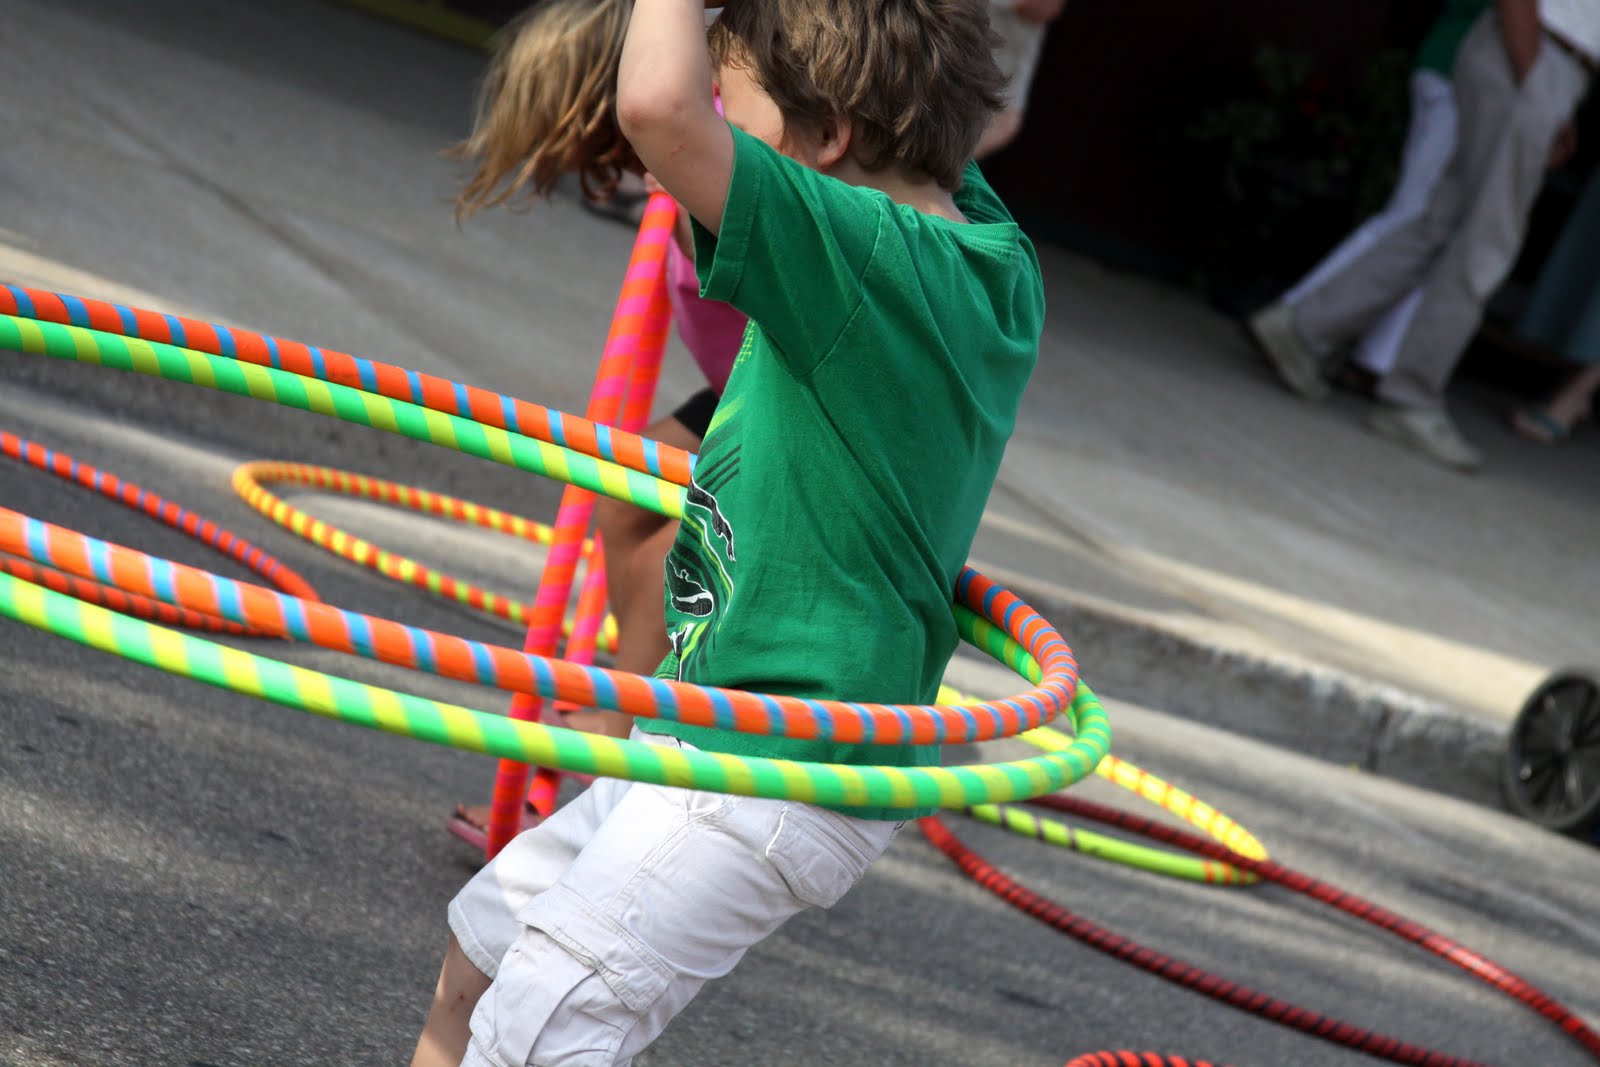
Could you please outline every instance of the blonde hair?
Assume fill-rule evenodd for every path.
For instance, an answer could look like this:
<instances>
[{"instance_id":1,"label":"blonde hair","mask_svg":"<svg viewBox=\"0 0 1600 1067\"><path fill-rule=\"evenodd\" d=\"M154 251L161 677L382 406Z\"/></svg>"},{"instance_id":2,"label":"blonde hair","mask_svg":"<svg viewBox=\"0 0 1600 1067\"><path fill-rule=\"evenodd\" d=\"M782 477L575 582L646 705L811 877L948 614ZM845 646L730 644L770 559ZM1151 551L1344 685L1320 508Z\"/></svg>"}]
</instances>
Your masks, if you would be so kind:
<instances>
[{"instance_id":1,"label":"blonde hair","mask_svg":"<svg viewBox=\"0 0 1600 1067\"><path fill-rule=\"evenodd\" d=\"M623 172L642 170L615 117L616 80L622 46L631 13L632 0L541 0L513 19L497 37L494 53L479 92L473 127L468 137L448 150L450 156L471 161L473 169L455 202L458 221L493 206L524 207L550 192L561 174L576 173L586 197L603 201L611 196Z\"/></svg>"}]
</instances>

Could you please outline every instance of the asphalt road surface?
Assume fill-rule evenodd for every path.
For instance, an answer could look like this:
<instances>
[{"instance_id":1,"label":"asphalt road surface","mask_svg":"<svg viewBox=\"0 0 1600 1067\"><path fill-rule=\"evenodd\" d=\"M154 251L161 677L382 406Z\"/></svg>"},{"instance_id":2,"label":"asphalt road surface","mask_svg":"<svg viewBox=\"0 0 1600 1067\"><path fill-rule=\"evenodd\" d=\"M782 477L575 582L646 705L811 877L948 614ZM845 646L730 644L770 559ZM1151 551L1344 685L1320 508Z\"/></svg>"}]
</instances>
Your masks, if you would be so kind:
<instances>
[{"instance_id":1,"label":"asphalt road surface","mask_svg":"<svg viewBox=\"0 0 1600 1067\"><path fill-rule=\"evenodd\" d=\"M443 906L473 868L473 852L441 830L453 802L487 795L491 760L331 722L151 670L6 620L0 633L0 1062L18 1065L391 1063L404 1060L425 1010L444 937ZM691 1006L640 1064L1041 1064L1100 1048L1151 1048L1246 1066L1356 1063L1366 1058L1245 1015L1135 971L1046 928L978 888L909 828L861 886L832 912L797 918ZM1596 1021L1600 851L1473 806L1113 701L1116 752L1213 803L1255 832L1279 861L1357 892L1490 956ZM956 817L959 834L1008 872L1082 915L1168 954L1325 1014L1484 1062L1512 1065L1585 1063L1582 1053L1547 1023L1436 958L1276 886L1225 889L1178 882L1035 843ZM447 631L515 645L515 630L364 572L264 522L230 492L226 475L246 452L160 426L109 417L66 398L70 380L51 390L13 383L0 396L0 425L139 483L251 537L310 579L329 602ZM497 470L432 449L353 428L315 447L301 415L166 384L156 389L222 438L301 452L513 508L523 503ZM297 504L386 546L514 593L537 565L537 552L499 537L328 494L289 492ZM144 517L28 467L0 466L0 502L19 511L236 577L243 569ZM235 641L243 648L493 711L503 696L276 641ZM951 679L971 692L998 695L1018 684L1001 669L963 656ZM1137 811L1147 806L1101 781L1079 791ZM982 758L1002 758L1015 742L983 748Z\"/></svg>"},{"instance_id":2,"label":"asphalt road surface","mask_svg":"<svg viewBox=\"0 0 1600 1067\"><path fill-rule=\"evenodd\" d=\"M325 4L11 3L0 23L7 50L0 172L0 262L6 276L244 323L578 409L604 329L628 235L564 205L454 229L445 204L452 172L436 153L464 123L480 61ZM492 761L321 719L172 677L0 619L0 1063L26 1065L403 1063L427 1005L445 936L444 904L473 868L473 853L441 830L452 804L486 796ZM1154 1048L1243 1066L1353 1064L1368 1059L1242 1014L1141 974L1049 930L976 887L910 829L839 908L794 921L692 1005L639 1064L1053 1064L1097 1048ZM1494 813L1112 701L1116 752L1212 802L1254 831L1276 858L1418 920L1512 968L1600 1025L1600 852ZM0 426L137 482L250 537L307 576L330 603L451 632L515 645L516 631L362 571L272 527L232 495L227 476L244 459L283 458L351 467L548 519L559 487L399 438L180 385L0 353ZM1097 923L1255 988L1396 1037L1509 1067L1587 1062L1553 1027L1442 961L1276 887L1208 888L1094 861L956 819L961 834L1007 871ZM284 494L359 534L507 593L526 595L538 553L500 538L320 493ZM237 578L247 573L168 529L33 470L0 460L0 505ZM493 711L505 697L281 642L233 642L264 654ZM952 681L993 696L1018 684L990 666L963 657ZM694 372L675 348L663 388L686 395ZM1136 799L1092 781L1082 794L1138 808ZM436 299L444 283L471 288L472 302Z\"/></svg>"}]
</instances>

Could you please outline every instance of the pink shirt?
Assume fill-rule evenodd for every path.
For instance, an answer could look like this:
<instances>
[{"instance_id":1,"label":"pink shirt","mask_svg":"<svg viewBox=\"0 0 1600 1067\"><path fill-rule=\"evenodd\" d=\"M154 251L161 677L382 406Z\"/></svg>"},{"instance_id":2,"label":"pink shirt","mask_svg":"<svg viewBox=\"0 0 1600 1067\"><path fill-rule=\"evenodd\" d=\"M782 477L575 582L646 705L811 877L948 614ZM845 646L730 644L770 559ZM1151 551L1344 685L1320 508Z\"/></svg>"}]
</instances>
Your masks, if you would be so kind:
<instances>
[{"instance_id":1,"label":"pink shirt","mask_svg":"<svg viewBox=\"0 0 1600 1067\"><path fill-rule=\"evenodd\" d=\"M671 241L668 248L667 277L670 298L679 337L694 358L713 390L719 395L723 392L741 344L747 321L744 315L726 303L705 299L699 296L699 284L693 260L680 249L676 241Z\"/></svg>"}]
</instances>

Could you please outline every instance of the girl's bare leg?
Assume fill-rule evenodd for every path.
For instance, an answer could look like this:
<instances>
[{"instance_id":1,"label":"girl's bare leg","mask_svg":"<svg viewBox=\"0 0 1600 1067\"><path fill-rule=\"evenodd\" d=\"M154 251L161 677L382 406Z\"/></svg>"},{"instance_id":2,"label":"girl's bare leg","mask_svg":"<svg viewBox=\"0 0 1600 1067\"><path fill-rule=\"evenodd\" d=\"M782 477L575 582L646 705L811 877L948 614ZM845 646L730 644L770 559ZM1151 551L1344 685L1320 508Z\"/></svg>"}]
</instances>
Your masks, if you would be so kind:
<instances>
[{"instance_id":1,"label":"girl's bare leg","mask_svg":"<svg viewBox=\"0 0 1600 1067\"><path fill-rule=\"evenodd\" d=\"M1600 362L1582 369L1571 375L1547 404L1549 414L1567 427L1590 414L1596 392L1600 387Z\"/></svg>"},{"instance_id":2,"label":"girl's bare leg","mask_svg":"<svg viewBox=\"0 0 1600 1067\"><path fill-rule=\"evenodd\" d=\"M1596 393L1600 388L1600 363L1584 367L1569 375L1556 392L1539 405L1514 409L1512 416L1513 426L1522 436L1546 445L1555 444L1569 436L1578 422L1590 417Z\"/></svg>"},{"instance_id":3,"label":"girl's bare leg","mask_svg":"<svg viewBox=\"0 0 1600 1067\"><path fill-rule=\"evenodd\" d=\"M632 505L603 497L596 501L596 524L605 546L609 598L619 631L614 664L618 670L649 676L670 650L663 609L663 565L677 530L676 521ZM631 729L632 716L617 712L583 709L563 715L564 724L575 729L626 739ZM648 427L642 435L685 450L699 450L701 439L670 415ZM490 805L460 805L456 816L481 829L488 828Z\"/></svg>"},{"instance_id":4,"label":"girl's bare leg","mask_svg":"<svg viewBox=\"0 0 1600 1067\"><path fill-rule=\"evenodd\" d=\"M491 984L490 979L476 968L464 954L452 933L450 938L431 1007L411 1062L413 1067L458 1067L466 1053L470 1037L470 1018L478 1000Z\"/></svg>"},{"instance_id":5,"label":"girl's bare leg","mask_svg":"<svg viewBox=\"0 0 1600 1067\"><path fill-rule=\"evenodd\" d=\"M676 534L677 523L658 514L606 497L596 502L596 524L605 546L609 598L618 628L618 642L614 662L617 670L650 675L670 650L663 609L663 565ZM586 709L566 714L565 723L573 728L625 738L632 727L632 717L623 713ZM642 435L685 450L698 450L702 441L678 420L668 417L649 426Z\"/></svg>"}]
</instances>

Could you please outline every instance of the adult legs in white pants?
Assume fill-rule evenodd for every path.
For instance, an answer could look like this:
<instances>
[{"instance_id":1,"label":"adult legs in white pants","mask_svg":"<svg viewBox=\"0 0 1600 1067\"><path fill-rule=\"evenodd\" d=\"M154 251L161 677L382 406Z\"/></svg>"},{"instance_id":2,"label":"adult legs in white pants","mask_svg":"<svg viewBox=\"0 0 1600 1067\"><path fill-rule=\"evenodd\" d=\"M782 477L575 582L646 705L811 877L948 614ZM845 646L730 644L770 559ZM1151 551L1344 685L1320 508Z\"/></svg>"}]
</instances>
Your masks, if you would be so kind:
<instances>
[{"instance_id":1,"label":"adult legs in white pants","mask_svg":"<svg viewBox=\"0 0 1600 1067\"><path fill-rule=\"evenodd\" d=\"M1456 139L1457 113L1451 80L1427 68L1412 72L1410 119L1395 187L1383 209L1360 225L1281 298L1290 307L1296 306L1305 295L1341 271L1395 227L1420 215L1425 209L1452 156ZM1420 288L1410 291L1357 340L1352 357L1367 370L1381 376L1392 368L1402 339L1421 300Z\"/></svg>"},{"instance_id":2,"label":"adult legs in white pants","mask_svg":"<svg viewBox=\"0 0 1600 1067\"><path fill-rule=\"evenodd\" d=\"M1481 318L1484 304L1509 270L1520 247L1554 136L1573 111L1587 84L1587 70L1573 56L1547 40L1521 84L1516 81L1491 11L1479 20L1461 46L1455 70L1458 129L1456 149L1424 212L1390 230L1347 266L1304 294L1293 308L1276 306L1252 319L1253 328L1284 380L1307 397L1325 389L1314 373L1320 361L1373 326L1404 295L1420 285L1422 296L1391 371L1379 382L1379 395L1390 407L1373 413L1371 427L1459 469L1475 469L1480 459L1443 413L1443 392Z\"/></svg>"}]
</instances>

